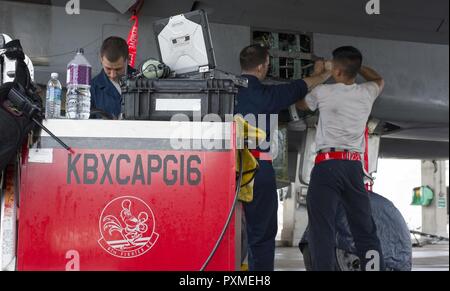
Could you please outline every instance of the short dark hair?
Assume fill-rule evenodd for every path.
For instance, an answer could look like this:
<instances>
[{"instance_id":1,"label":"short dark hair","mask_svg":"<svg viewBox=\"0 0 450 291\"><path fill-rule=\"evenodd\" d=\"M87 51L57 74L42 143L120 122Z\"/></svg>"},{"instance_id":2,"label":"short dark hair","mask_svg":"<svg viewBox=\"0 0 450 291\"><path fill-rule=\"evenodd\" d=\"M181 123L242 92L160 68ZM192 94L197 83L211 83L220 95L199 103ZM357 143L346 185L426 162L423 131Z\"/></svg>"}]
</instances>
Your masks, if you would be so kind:
<instances>
[{"instance_id":1,"label":"short dark hair","mask_svg":"<svg viewBox=\"0 0 450 291\"><path fill-rule=\"evenodd\" d=\"M119 37L113 37L115 36L107 38L104 42L103 42L100 53L102 58L106 57L107 61L114 62L118 61L121 57L123 57L125 61L127 59L129 55L129 51L127 42L123 39Z\"/></svg>"},{"instance_id":2,"label":"short dark hair","mask_svg":"<svg viewBox=\"0 0 450 291\"><path fill-rule=\"evenodd\" d=\"M265 64L266 60L269 55L269 49L259 44L255 44L246 47L241 51L240 56L240 63L242 70L252 70L259 66L260 65Z\"/></svg>"},{"instance_id":3,"label":"short dark hair","mask_svg":"<svg viewBox=\"0 0 450 291\"><path fill-rule=\"evenodd\" d=\"M343 67L345 75L350 78L355 78L360 70L362 65L363 57L361 52L357 48L350 46L343 46L338 48L333 51L333 60L339 63Z\"/></svg>"}]
</instances>

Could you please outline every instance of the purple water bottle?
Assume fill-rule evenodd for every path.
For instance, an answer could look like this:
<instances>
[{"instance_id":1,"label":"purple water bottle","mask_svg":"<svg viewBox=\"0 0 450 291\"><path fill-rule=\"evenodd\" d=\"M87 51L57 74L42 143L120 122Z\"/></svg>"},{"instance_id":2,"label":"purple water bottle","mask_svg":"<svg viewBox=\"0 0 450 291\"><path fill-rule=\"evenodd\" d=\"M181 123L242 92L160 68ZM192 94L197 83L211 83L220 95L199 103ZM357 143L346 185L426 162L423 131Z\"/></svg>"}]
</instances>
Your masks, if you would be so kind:
<instances>
[{"instance_id":1,"label":"purple water bottle","mask_svg":"<svg viewBox=\"0 0 450 291\"><path fill-rule=\"evenodd\" d=\"M85 57L83 49L79 49L74 59L68 64L67 71L67 85L66 108L66 116L70 119L89 119L90 113L90 104L91 100L90 89L90 84L92 67Z\"/></svg>"}]
</instances>

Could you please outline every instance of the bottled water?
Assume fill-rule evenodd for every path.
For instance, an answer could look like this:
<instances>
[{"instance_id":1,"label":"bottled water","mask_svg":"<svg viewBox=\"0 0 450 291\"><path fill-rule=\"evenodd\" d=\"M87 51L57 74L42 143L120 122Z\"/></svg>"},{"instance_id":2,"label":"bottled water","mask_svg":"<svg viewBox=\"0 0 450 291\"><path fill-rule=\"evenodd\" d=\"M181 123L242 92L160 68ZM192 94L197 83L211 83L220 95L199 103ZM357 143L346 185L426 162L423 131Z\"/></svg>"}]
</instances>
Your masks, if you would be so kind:
<instances>
[{"instance_id":1,"label":"bottled water","mask_svg":"<svg viewBox=\"0 0 450 291\"><path fill-rule=\"evenodd\" d=\"M78 119L82 119L86 120L89 119L90 115L91 101L90 86L78 86Z\"/></svg>"},{"instance_id":2,"label":"bottled water","mask_svg":"<svg viewBox=\"0 0 450 291\"><path fill-rule=\"evenodd\" d=\"M67 90L66 101L66 117L70 119L78 119L78 96L77 89L72 87L68 86Z\"/></svg>"},{"instance_id":3,"label":"bottled water","mask_svg":"<svg viewBox=\"0 0 450 291\"><path fill-rule=\"evenodd\" d=\"M84 56L84 52L83 49L79 49L74 59L68 64L67 81L66 109L67 117L70 119L89 119L91 98L90 91L90 84L92 67Z\"/></svg>"},{"instance_id":4,"label":"bottled water","mask_svg":"<svg viewBox=\"0 0 450 291\"><path fill-rule=\"evenodd\" d=\"M45 115L46 119L56 119L60 118L61 108L61 102L62 86L58 79L59 76L58 73L52 73L51 78L47 85L46 98L46 108Z\"/></svg>"},{"instance_id":5,"label":"bottled water","mask_svg":"<svg viewBox=\"0 0 450 291\"><path fill-rule=\"evenodd\" d=\"M89 119L90 115L91 99L90 86L82 86L69 86L67 90L66 100L67 100L66 106L66 110L67 118L72 119Z\"/></svg>"}]
</instances>

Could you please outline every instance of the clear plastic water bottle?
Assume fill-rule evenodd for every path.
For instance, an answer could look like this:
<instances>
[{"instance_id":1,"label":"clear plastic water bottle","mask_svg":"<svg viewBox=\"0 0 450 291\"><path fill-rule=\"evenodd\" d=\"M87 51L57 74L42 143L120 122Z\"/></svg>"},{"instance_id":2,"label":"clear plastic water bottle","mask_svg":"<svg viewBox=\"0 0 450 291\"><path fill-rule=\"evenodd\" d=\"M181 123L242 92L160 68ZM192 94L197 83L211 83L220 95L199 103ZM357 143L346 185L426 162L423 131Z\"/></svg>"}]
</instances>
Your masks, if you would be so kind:
<instances>
[{"instance_id":1,"label":"clear plastic water bottle","mask_svg":"<svg viewBox=\"0 0 450 291\"><path fill-rule=\"evenodd\" d=\"M46 119L56 119L60 118L61 108L61 102L62 86L58 78L59 77L58 73L52 73L51 78L47 85L46 98L46 108L45 115Z\"/></svg>"},{"instance_id":2,"label":"clear plastic water bottle","mask_svg":"<svg viewBox=\"0 0 450 291\"><path fill-rule=\"evenodd\" d=\"M66 114L69 119L89 119L90 115L90 105L91 101L90 84L92 68L90 64L84 56L84 53L83 49L79 49L74 59L68 64L67 81L66 110Z\"/></svg>"}]
</instances>

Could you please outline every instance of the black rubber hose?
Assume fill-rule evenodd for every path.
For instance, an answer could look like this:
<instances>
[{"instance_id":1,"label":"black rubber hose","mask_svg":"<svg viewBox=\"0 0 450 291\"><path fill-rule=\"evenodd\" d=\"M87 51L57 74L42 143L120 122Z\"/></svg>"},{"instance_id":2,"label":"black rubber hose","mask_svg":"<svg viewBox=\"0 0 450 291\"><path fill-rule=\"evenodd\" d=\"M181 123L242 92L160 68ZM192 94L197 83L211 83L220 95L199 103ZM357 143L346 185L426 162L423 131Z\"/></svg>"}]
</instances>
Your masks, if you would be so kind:
<instances>
[{"instance_id":1,"label":"black rubber hose","mask_svg":"<svg viewBox=\"0 0 450 291\"><path fill-rule=\"evenodd\" d=\"M223 229L213 249L203 265L200 270L200 271L204 271L210 262L212 258L216 252L219 246L222 241L225 234L228 228L234 213L237 203L241 184L243 175L243 165L242 156L240 151L238 151L238 155L240 167L239 170L239 175L236 186L236 189L234 201Z\"/></svg>"}]
</instances>

